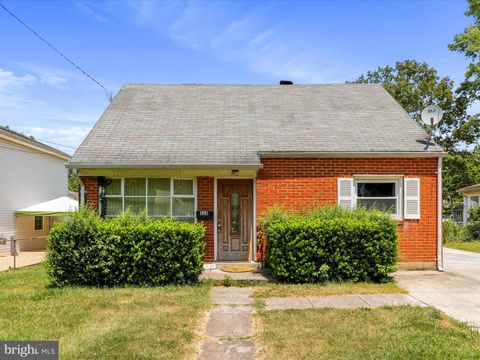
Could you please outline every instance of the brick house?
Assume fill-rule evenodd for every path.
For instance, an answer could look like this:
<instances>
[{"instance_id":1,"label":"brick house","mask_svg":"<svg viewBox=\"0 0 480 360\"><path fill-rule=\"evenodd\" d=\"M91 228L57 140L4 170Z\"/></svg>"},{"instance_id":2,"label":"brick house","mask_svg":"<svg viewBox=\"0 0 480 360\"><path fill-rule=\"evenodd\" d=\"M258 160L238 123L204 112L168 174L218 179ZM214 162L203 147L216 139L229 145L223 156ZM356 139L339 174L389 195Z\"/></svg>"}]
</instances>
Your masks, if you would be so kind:
<instances>
[{"instance_id":1,"label":"brick house","mask_svg":"<svg viewBox=\"0 0 480 360\"><path fill-rule=\"evenodd\" d=\"M405 268L442 268L441 203L441 181L442 157L447 154L437 145L428 143L426 134L380 85L352 84L330 85L125 85L120 91L69 162L68 167L76 169L81 183L81 199L106 216L114 216L125 209L144 210L152 217L173 216L183 221L202 221L206 227L206 263L225 261L254 261L258 259L256 228L257 218L276 204L295 211L318 206L333 205L349 208L358 206L383 208L397 220L400 237L400 265Z\"/></svg>"}]
</instances>

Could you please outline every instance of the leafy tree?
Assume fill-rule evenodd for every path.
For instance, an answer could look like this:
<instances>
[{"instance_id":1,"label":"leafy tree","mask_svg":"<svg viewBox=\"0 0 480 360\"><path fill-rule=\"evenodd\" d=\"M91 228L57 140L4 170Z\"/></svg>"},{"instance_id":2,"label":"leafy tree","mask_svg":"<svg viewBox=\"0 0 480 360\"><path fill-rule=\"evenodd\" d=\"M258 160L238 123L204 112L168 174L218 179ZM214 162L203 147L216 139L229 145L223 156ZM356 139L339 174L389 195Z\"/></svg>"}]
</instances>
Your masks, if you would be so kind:
<instances>
[{"instance_id":1,"label":"leafy tree","mask_svg":"<svg viewBox=\"0 0 480 360\"><path fill-rule=\"evenodd\" d=\"M465 79L456 90L457 98L457 102L462 104L462 106L467 107L480 100L480 0L468 0L469 7L465 14L473 19L473 23L464 30L464 32L455 36L453 43L448 45L450 50L461 53L470 61L465 72ZM480 114L468 114L465 118L461 126L456 132L468 143L473 143L479 140L480 136Z\"/></svg>"},{"instance_id":2,"label":"leafy tree","mask_svg":"<svg viewBox=\"0 0 480 360\"><path fill-rule=\"evenodd\" d=\"M464 54L465 56L470 62L467 67L465 74L465 80L458 89L460 93L468 97L470 101L479 99L480 91L480 0L468 0L469 8L464 14L473 18L473 23L464 30L464 32L455 36L453 43L449 44L448 46L450 50Z\"/></svg>"},{"instance_id":3,"label":"leafy tree","mask_svg":"<svg viewBox=\"0 0 480 360\"><path fill-rule=\"evenodd\" d=\"M76 178L73 173L73 171L74 170L70 169L68 171L68 187L69 191L74 192L78 192L79 190L79 184Z\"/></svg>"},{"instance_id":4,"label":"leafy tree","mask_svg":"<svg viewBox=\"0 0 480 360\"><path fill-rule=\"evenodd\" d=\"M438 104L444 111L444 116L441 123L437 126L432 135L435 141L446 149L451 154L444 160L444 197L447 211L461 202L462 196L456 191L460 188L480 182L480 145L472 152L465 149L465 144L473 144L478 143L478 133L476 129L475 116L467 115L467 109L470 103L468 98L459 94L452 81L447 77L440 78L436 70L425 63L421 63L413 60L406 60L391 66L380 67L361 76L354 82L359 83L381 83L385 88L408 113L421 125L425 128L420 116L422 109L429 104Z\"/></svg>"},{"instance_id":5,"label":"leafy tree","mask_svg":"<svg viewBox=\"0 0 480 360\"><path fill-rule=\"evenodd\" d=\"M461 204L462 200L462 196L456 191L460 188L475 184L480 182L480 146L477 146L472 152L465 150L452 153L444 159L443 174L443 184L445 204L447 208L447 210Z\"/></svg>"},{"instance_id":6,"label":"leafy tree","mask_svg":"<svg viewBox=\"0 0 480 360\"><path fill-rule=\"evenodd\" d=\"M353 82L358 83L380 83L396 100L428 133L432 130L421 122L421 111L428 105L437 103L445 112L441 123L434 128L432 136L434 140L448 151L454 150L461 141L469 143L474 140L462 131L457 131L464 126L466 118L466 103L457 101L453 82L449 77L439 77L437 70L429 66L425 62L421 63L414 60L406 60L397 63L393 66L380 67L373 71L369 71Z\"/></svg>"}]
</instances>

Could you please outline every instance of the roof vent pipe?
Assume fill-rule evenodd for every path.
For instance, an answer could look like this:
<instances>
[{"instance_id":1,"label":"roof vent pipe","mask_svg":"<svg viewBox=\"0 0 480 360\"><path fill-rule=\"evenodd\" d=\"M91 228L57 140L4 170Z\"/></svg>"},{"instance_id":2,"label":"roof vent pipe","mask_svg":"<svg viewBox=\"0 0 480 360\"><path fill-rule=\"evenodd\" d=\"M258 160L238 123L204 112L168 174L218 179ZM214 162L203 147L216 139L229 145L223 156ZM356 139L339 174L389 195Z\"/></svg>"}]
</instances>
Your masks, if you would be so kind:
<instances>
[{"instance_id":1,"label":"roof vent pipe","mask_svg":"<svg viewBox=\"0 0 480 360\"><path fill-rule=\"evenodd\" d=\"M293 81L287 80L280 80L279 85L293 85Z\"/></svg>"}]
</instances>

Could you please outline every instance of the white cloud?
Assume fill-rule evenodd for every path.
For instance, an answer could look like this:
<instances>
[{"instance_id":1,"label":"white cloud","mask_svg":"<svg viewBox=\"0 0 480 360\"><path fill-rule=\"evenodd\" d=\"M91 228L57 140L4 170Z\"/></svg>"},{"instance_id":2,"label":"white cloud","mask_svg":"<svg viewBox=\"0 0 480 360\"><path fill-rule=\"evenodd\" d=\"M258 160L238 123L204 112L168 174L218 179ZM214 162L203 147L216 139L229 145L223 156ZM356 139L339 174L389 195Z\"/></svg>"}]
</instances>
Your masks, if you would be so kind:
<instances>
[{"instance_id":1,"label":"white cloud","mask_svg":"<svg viewBox=\"0 0 480 360\"><path fill-rule=\"evenodd\" d=\"M42 75L41 80L44 83L53 86L60 86L66 83L67 81L67 79L58 75L49 73L45 73L47 74Z\"/></svg>"},{"instance_id":2,"label":"white cloud","mask_svg":"<svg viewBox=\"0 0 480 360\"><path fill-rule=\"evenodd\" d=\"M68 153L73 153L78 146L88 133L90 130L90 126L57 126L54 128L50 128L39 126L22 126L17 129L26 134L34 136L39 142L44 142L48 145L59 148Z\"/></svg>"},{"instance_id":3,"label":"white cloud","mask_svg":"<svg viewBox=\"0 0 480 360\"><path fill-rule=\"evenodd\" d=\"M76 1L76 6L83 11L94 18L98 21L103 22L111 22L111 19L107 17L103 14L97 9L95 7L95 3L88 2L82 1L78 1L77 3Z\"/></svg>"},{"instance_id":4,"label":"white cloud","mask_svg":"<svg viewBox=\"0 0 480 360\"><path fill-rule=\"evenodd\" d=\"M29 74L21 76L16 75L11 71L0 68L0 91L9 91L15 88L21 87L25 86L30 85L36 82L36 78Z\"/></svg>"},{"instance_id":5,"label":"white cloud","mask_svg":"<svg viewBox=\"0 0 480 360\"><path fill-rule=\"evenodd\" d=\"M280 24L275 26L265 25L264 14L252 10L239 16L230 11L220 3L176 2L158 2L142 1L128 3L133 11L133 18L136 23L167 35L176 42L195 50L213 55L225 61L239 64L254 72L264 74L276 80L285 78L300 82L343 82L346 76L356 76L358 71L351 66L346 66L348 59L343 59L332 50L316 47L300 29L282 28Z\"/></svg>"},{"instance_id":6,"label":"white cloud","mask_svg":"<svg viewBox=\"0 0 480 360\"><path fill-rule=\"evenodd\" d=\"M56 69L34 64L17 64L18 69L28 69L28 74L0 68L0 124L9 126L13 129L23 132L27 135L32 135L39 139L74 147L78 146L108 104L105 99L101 90L92 82L78 74L62 69ZM51 145L67 152L68 148ZM81 98L77 94L82 94Z\"/></svg>"}]
</instances>

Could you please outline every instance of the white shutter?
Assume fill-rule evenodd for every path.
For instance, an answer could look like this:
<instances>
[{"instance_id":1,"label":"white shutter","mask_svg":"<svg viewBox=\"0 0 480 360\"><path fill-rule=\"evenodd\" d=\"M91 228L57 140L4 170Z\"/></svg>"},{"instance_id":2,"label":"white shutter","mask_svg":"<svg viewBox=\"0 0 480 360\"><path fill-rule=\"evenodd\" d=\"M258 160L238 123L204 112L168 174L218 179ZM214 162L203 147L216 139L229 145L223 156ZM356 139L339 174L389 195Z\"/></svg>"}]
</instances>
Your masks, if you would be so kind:
<instances>
[{"instance_id":1,"label":"white shutter","mask_svg":"<svg viewBox=\"0 0 480 360\"><path fill-rule=\"evenodd\" d=\"M404 219L420 219L420 178L404 178Z\"/></svg>"},{"instance_id":2,"label":"white shutter","mask_svg":"<svg viewBox=\"0 0 480 360\"><path fill-rule=\"evenodd\" d=\"M347 209L352 209L353 207L354 192L353 179L349 178L338 178L338 203L339 207Z\"/></svg>"}]
</instances>

